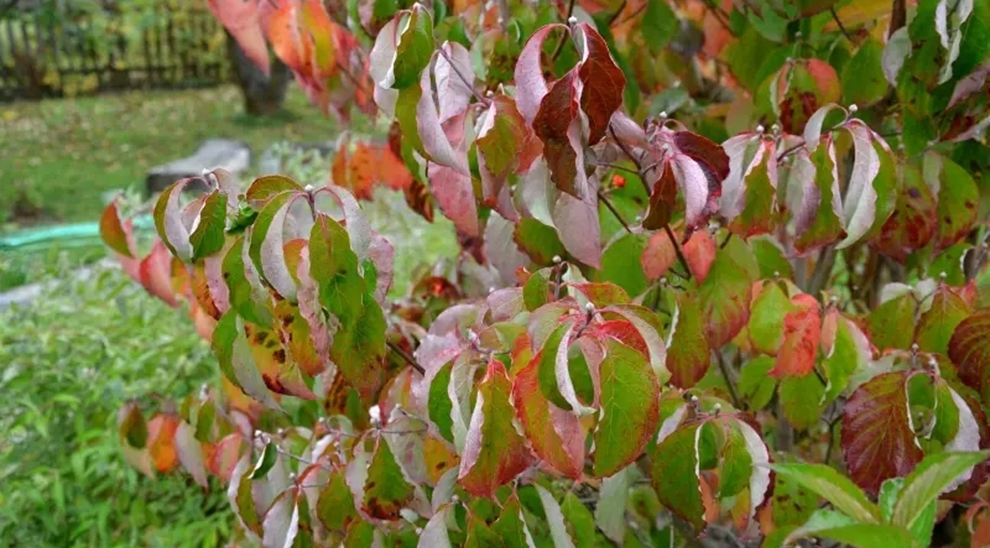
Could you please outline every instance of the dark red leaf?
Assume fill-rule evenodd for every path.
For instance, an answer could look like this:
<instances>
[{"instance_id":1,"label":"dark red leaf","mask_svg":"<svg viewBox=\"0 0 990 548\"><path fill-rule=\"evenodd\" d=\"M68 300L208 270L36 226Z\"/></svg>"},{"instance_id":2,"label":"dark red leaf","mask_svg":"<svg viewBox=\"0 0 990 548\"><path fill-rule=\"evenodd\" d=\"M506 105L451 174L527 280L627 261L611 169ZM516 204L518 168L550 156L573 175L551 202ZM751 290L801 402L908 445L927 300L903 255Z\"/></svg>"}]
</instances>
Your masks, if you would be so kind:
<instances>
[{"instance_id":1,"label":"dark red leaf","mask_svg":"<svg viewBox=\"0 0 990 548\"><path fill-rule=\"evenodd\" d=\"M584 38L584 55L578 73L584 87L581 96L581 107L588 117L589 127L589 145L593 145L603 138L608 127L612 114L621 106L626 80L624 75L612 58L606 42L590 24L580 22L577 26Z\"/></svg>"}]
</instances>

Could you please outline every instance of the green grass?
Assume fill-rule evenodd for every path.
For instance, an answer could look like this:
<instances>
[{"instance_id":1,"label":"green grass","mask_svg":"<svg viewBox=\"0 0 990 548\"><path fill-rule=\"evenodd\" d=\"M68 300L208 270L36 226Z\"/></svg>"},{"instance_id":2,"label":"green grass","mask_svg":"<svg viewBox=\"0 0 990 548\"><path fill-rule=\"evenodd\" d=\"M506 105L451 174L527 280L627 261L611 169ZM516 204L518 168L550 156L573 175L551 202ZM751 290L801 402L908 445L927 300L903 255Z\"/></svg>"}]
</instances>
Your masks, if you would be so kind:
<instances>
[{"instance_id":1,"label":"green grass","mask_svg":"<svg viewBox=\"0 0 990 548\"><path fill-rule=\"evenodd\" d=\"M28 309L10 309L0 315L0 439L0 546L220 546L233 524L229 506L219 483L206 493L183 474L166 475L153 480L140 475L122 459L115 430L116 412L128 398L137 398L147 407L155 401L147 395L155 391L167 398L178 398L216 380L218 371L207 344L196 335L184 309L174 310L147 294L118 269L99 269L86 281L61 281Z\"/></svg>"},{"instance_id":2,"label":"green grass","mask_svg":"<svg viewBox=\"0 0 990 548\"><path fill-rule=\"evenodd\" d=\"M202 141L209 138L235 138L249 143L255 160L267 146L278 141L317 142L334 138L339 130L335 122L321 115L295 86L291 88L284 112L275 117L262 119L244 115L239 91L233 85L203 90L143 92L3 105L0 111L0 225L87 221L97 219L104 205L106 193L133 186L143 187L146 172L149 168L193 153Z\"/></svg>"}]
</instances>

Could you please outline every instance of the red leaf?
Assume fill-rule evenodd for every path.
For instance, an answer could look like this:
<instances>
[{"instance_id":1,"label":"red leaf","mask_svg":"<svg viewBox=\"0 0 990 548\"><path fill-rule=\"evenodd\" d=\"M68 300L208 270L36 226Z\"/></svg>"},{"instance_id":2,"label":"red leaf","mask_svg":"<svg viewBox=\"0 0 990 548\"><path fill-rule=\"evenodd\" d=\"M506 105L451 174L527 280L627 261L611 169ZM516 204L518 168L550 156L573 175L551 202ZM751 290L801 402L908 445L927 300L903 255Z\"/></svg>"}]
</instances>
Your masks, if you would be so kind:
<instances>
[{"instance_id":1,"label":"red leaf","mask_svg":"<svg viewBox=\"0 0 990 548\"><path fill-rule=\"evenodd\" d=\"M585 434L576 415L562 410L550 403L541 391L538 380L539 364L543 356L539 354L516 374L512 389L512 401L527 438L535 453L548 464L563 474L573 479L579 479L583 473Z\"/></svg>"},{"instance_id":2,"label":"red leaf","mask_svg":"<svg viewBox=\"0 0 990 548\"><path fill-rule=\"evenodd\" d=\"M649 349L645 340L639 330L630 322L626 320L609 320L596 325L588 329L600 337L611 337L638 351L648 358L650 358Z\"/></svg>"},{"instance_id":3,"label":"red leaf","mask_svg":"<svg viewBox=\"0 0 990 548\"><path fill-rule=\"evenodd\" d=\"M470 177L452 168L438 164L429 163L428 172L431 188L439 206L446 216L452 221L459 232L467 236L476 237L480 235L478 223L477 207L472 183Z\"/></svg>"},{"instance_id":4,"label":"red leaf","mask_svg":"<svg viewBox=\"0 0 990 548\"><path fill-rule=\"evenodd\" d=\"M493 360L488 364L487 374L479 386L477 398L470 422L457 480L465 490L475 496L492 497L496 488L510 481L527 469L533 460L524 437L519 434L512 423L514 412L509 398L512 387L503 365L498 360Z\"/></svg>"},{"instance_id":5,"label":"red leaf","mask_svg":"<svg viewBox=\"0 0 990 548\"><path fill-rule=\"evenodd\" d=\"M567 26L560 24L551 24L540 28L529 38L519 55L514 74L514 80L516 87L516 100L519 111L528 123L532 124L540 109L543 98L548 92L547 82L543 75L541 61L543 44L549 33L557 29L567 30Z\"/></svg>"},{"instance_id":6,"label":"red leaf","mask_svg":"<svg viewBox=\"0 0 990 548\"><path fill-rule=\"evenodd\" d=\"M152 417L148 422L148 448L153 464L158 472L167 473L175 469L178 463L178 458L174 441L175 434L180 422L175 415L160 413Z\"/></svg>"},{"instance_id":7,"label":"red leaf","mask_svg":"<svg viewBox=\"0 0 990 548\"><path fill-rule=\"evenodd\" d=\"M219 21L231 34L236 40L247 57L260 68L266 76L270 74L270 63L268 49L265 41L259 16L259 0L207 0L209 7Z\"/></svg>"},{"instance_id":8,"label":"red leaf","mask_svg":"<svg viewBox=\"0 0 990 548\"><path fill-rule=\"evenodd\" d=\"M778 378L790 376L805 376L813 371L821 336L821 318L818 303L811 295L801 294L793 297L792 302L798 309L787 314L784 318L784 329L782 342L777 354L775 366L768 374Z\"/></svg>"},{"instance_id":9,"label":"red leaf","mask_svg":"<svg viewBox=\"0 0 990 548\"><path fill-rule=\"evenodd\" d=\"M990 310L984 309L973 314L957 325L948 344L948 353L949 357L958 369L959 378L967 385L980 393L984 402L990 401L990 384L987 373L990 366Z\"/></svg>"},{"instance_id":10,"label":"red leaf","mask_svg":"<svg viewBox=\"0 0 990 548\"><path fill-rule=\"evenodd\" d=\"M219 478L224 484L228 483L240 457L240 450L242 445L243 437L240 433L234 432L224 437L215 445L207 458L206 466L208 470Z\"/></svg>"},{"instance_id":11,"label":"red leaf","mask_svg":"<svg viewBox=\"0 0 990 548\"><path fill-rule=\"evenodd\" d=\"M172 286L172 265L171 256L167 248L160 240L156 240L149 255L142 261L139 267L139 280L143 287L152 295L157 297L172 307L177 307L179 303L176 293Z\"/></svg>"},{"instance_id":12,"label":"red leaf","mask_svg":"<svg viewBox=\"0 0 990 548\"><path fill-rule=\"evenodd\" d=\"M120 255L126 258L133 258L134 254L132 238L121 222L117 208L117 199L114 199L106 208L101 217L99 225L99 231L104 243Z\"/></svg>"},{"instance_id":13,"label":"red leaf","mask_svg":"<svg viewBox=\"0 0 990 548\"><path fill-rule=\"evenodd\" d=\"M584 85L581 95L581 107L588 117L589 129L588 145L593 145L602 139L608 127L611 116L621 105L626 81L625 76L612 59L607 43L592 26L586 23L579 23L576 27L583 39L583 56L578 73Z\"/></svg>"},{"instance_id":14,"label":"red leaf","mask_svg":"<svg viewBox=\"0 0 990 548\"><path fill-rule=\"evenodd\" d=\"M850 476L857 484L871 495L876 496L882 483L889 478L906 476L923 459L924 455L911 429L908 414L907 383L911 373L901 371L883 374L873 378L856 389L845 404L841 429L841 445Z\"/></svg>"},{"instance_id":15,"label":"red leaf","mask_svg":"<svg viewBox=\"0 0 990 548\"><path fill-rule=\"evenodd\" d=\"M656 173L660 174L652 184L652 189L649 200L649 207L643 222L643 228L650 230L658 230L669 224L676 206L677 196L677 183L672 168L669 163L665 162L647 172Z\"/></svg>"},{"instance_id":16,"label":"red leaf","mask_svg":"<svg viewBox=\"0 0 990 548\"><path fill-rule=\"evenodd\" d=\"M584 146L579 112L580 82L575 71L570 71L554 83L543 99L532 125L536 134L544 144L544 155L551 174L551 179L557 188L579 199L585 198L589 191L584 166Z\"/></svg>"},{"instance_id":17,"label":"red leaf","mask_svg":"<svg viewBox=\"0 0 990 548\"><path fill-rule=\"evenodd\" d=\"M730 173L729 158L723 147L704 137L688 131L678 131L673 133L673 142L680 151L695 160L706 164L714 173L721 183Z\"/></svg>"}]
</instances>

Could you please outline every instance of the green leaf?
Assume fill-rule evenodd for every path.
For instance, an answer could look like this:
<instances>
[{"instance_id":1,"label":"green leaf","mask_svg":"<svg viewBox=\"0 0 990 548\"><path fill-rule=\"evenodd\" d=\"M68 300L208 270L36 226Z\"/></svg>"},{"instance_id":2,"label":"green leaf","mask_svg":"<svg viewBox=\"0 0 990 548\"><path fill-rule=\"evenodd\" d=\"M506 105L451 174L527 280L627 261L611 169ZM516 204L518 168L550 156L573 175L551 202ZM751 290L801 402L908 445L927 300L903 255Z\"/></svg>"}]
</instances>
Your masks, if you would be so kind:
<instances>
[{"instance_id":1,"label":"green leaf","mask_svg":"<svg viewBox=\"0 0 990 548\"><path fill-rule=\"evenodd\" d=\"M969 233L977 218L980 200L979 189L968 171L948 158L941 157L932 152L927 152L924 159L925 181L931 185L933 178L938 180L938 220L936 228L936 250L944 249L961 240Z\"/></svg>"},{"instance_id":2,"label":"green leaf","mask_svg":"<svg viewBox=\"0 0 990 548\"><path fill-rule=\"evenodd\" d=\"M546 398L553 404L565 410L572 410L572 406L563 396L558 385L556 373L558 356L565 337L573 324L573 321L565 321L553 330L537 355L538 365L538 379L540 388ZM566 359L567 355L565 349L563 359Z\"/></svg>"},{"instance_id":3,"label":"green leaf","mask_svg":"<svg viewBox=\"0 0 990 548\"><path fill-rule=\"evenodd\" d=\"M351 249L348 233L341 225L327 215L318 213L311 231L309 243L310 275L319 287L319 300L324 307L338 318L341 323L346 325L355 323L362 313L363 301L369 289L359 273L357 256Z\"/></svg>"},{"instance_id":4,"label":"green leaf","mask_svg":"<svg viewBox=\"0 0 990 548\"><path fill-rule=\"evenodd\" d=\"M551 269L545 268L533 273L527 281L523 289L523 299L527 310L532 312L544 305L550 301L550 283Z\"/></svg>"},{"instance_id":5,"label":"green leaf","mask_svg":"<svg viewBox=\"0 0 990 548\"><path fill-rule=\"evenodd\" d=\"M224 376L247 394L270 409L280 409L279 405L274 400L254 360L251 349L245 336L242 322L234 311L228 311L218 322L214 329L212 337L212 348Z\"/></svg>"},{"instance_id":6,"label":"green leaf","mask_svg":"<svg viewBox=\"0 0 990 548\"><path fill-rule=\"evenodd\" d=\"M648 283L639 259L642 254L646 244L645 235L627 234L612 242L603 252L601 270L597 271L595 277L596 281L608 281L616 284L626 291L630 296L638 296L646 290Z\"/></svg>"},{"instance_id":7,"label":"green leaf","mask_svg":"<svg viewBox=\"0 0 990 548\"><path fill-rule=\"evenodd\" d=\"M947 355L949 342L956 327L971 313L970 306L949 286L942 284L934 293L929 310L922 314L916 327L915 341L923 351Z\"/></svg>"},{"instance_id":8,"label":"green leaf","mask_svg":"<svg viewBox=\"0 0 990 548\"><path fill-rule=\"evenodd\" d=\"M227 206L227 195L217 189L207 197L199 216L199 223L190 236L190 243L192 247L192 262L200 259L214 254L223 249L225 242L226 214Z\"/></svg>"},{"instance_id":9,"label":"green leaf","mask_svg":"<svg viewBox=\"0 0 990 548\"><path fill-rule=\"evenodd\" d=\"M364 399L373 398L384 381L384 360L386 352L386 321L382 309L372 296L365 294L363 313L349 323L342 323L334 335L330 351L330 357L338 366L345 377L361 394Z\"/></svg>"},{"instance_id":10,"label":"green leaf","mask_svg":"<svg viewBox=\"0 0 990 548\"><path fill-rule=\"evenodd\" d=\"M400 22L400 37L396 46L396 53L393 65L394 81L391 88L400 89L409 87L419 83L421 72L428 66L435 48L432 17L427 9L419 4L414 4L409 16Z\"/></svg>"},{"instance_id":11,"label":"green leaf","mask_svg":"<svg viewBox=\"0 0 990 548\"><path fill-rule=\"evenodd\" d=\"M576 548L568 532L560 506L556 501L551 493L539 484L535 484L536 490L540 499L553 542L554 548Z\"/></svg>"},{"instance_id":12,"label":"green leaf","mask_svg":"<svg viewBox=\"0 0 990 548\"><path fill-rule=\"evenodd\" d=\"M594 518L589 510L580 502L575 494L569 491L565 496L560 506L569 535L575 542L575 548L594 548L596 544L596 534Z\"/></svg>"},{"instance_id":13,"label":"green leaf","mask_svg":"<svg viewBox=\"0 0 990 548\"><path fill-rule=\"evenodd\" d=\"M774 238L767 235L761 235L748 239L759 266L759 277L765 279L779 276L787 279L793 278L793 271L790 263L784 255L784 252Z\"/></svg>"},{"instance_id":14,"label":"green leaf","mask_svg":"<svg viewBox=\"0 0 990 548\"><path fill-rule=\"evenodd\" d=\"M451 414L453 406L447 390L450 382L453 366L452 359L441 367L429 386L428 405L429 418L436 425L439 432L447 441L454 443Z\"/></svg>"},{"instance_id":15,"label":"green leaf","mask_svg":"<svg viewBox=\"0 0 990 548\"><path fill-rule=\"evenodd\" d=\"M896 503L904 485L904 478L898 477L886 480L881 486L878 502L882 512L884 521L888 523L891 521ZM931 536L936 519L937 507L937 500L932 500L923 513L922 517L916 521L910 530L921 546L929 546L931 542Z\"/></svg>"},{"instance_id":16,"label":"green leaf","mask_svg":"<svg viewBox=\"0 0 990 548\"><path fill-rule=\"evenodd\" d=\"M775 474L771 505L773 523L780 527L790 526L794 527L804 524L817 509L819 499L816 493L796 481L792 477L779 474ZM788 462L793 462L796 458L786 455L780 455Z\"/></svg>"},{"instance_id":17,"label":"green leaf","mask_svg":"<svg viewBox=\"0 0 990 548\"><path fill-rule=\"evenodd\" d=\"M861 522L868 523L880 523L881 516L879 508L867 498L865 494L849 479L828 466L820 464L780 463L769 465L776 473L804 486L813 491L828 501L839 510Z\"/></svg>"},{"instance_id":18,"label":"green leaf","mask_svg":"<svg viewBox=\"0 0 990 548\"><path fill-rule=\"evenodd\" d=\"M659 53L672 39L678 27L679 20L676 15L666 2L662 0L648 0L645 12L640 20L640 28L645 42L653 54Z\"/></svg>"},{"instance_id":19,"label":"green leaf","mask_svg":"<svg viewBox=\"0 0 990 548\"><path fill-rule=\"evenodd\" d=\"M825 394L825 404L833 401L843 392L848 385L851 376L861 367L865 367L871 355L868 341L865 335L853 324L841 315L837 320L836 336L831 355L822 360L822 368L828 384Z\"/></svg>"},{"instance_id":20,"label":"green leaf","mask_svg":"<svg viewBox=\"0 0 990 548\"><path fill-rule=\"evenodd\" d=\"M278 450L277 445L273 442L269 442L264 449L256 463L251 473L248 477L253 480L261 479L265 477L269 471L273 468L278 458Z\"/></svg>"},{"instance_id":21,"label":"green leaf","mask_svg":"<svg viewBox=\"0 0 990 548\"><path fill-rule=\"evenodd\" d=\"M770 355L776 355L783 338L785 316L795 308L779 282L772 281L765 281L761 293L754 299L748 325L749 338L755 350Z\"/></svg>"},{"instance_id":22,"label":"green leaf","mask_svg":"<svg viewBox=\"0 0 990 548\"><path fill-rule=\"evenodd\" d=\"M916 302L911 291L885 302L871 312L867 320L872 343L881 351L891 348L908 349L913 341L914 334L912 330L904 327L915 324L915 316Z\"/></svg>"},{"instance_id":23,"label":"green leaf","mask_svg":"<svg viewBox=\"0 0 990 548\"><path fill-rule=\"evenodd\" d=\"M707 372L712 359L709 344L705 334L704 317L695 297L687 292L676 294L677 306L672 318L667 353L666 366L671 374L670 383L680 388L689 388L700 382Z\"/></svg>"},{"instance_id":24,"label":"green leaf","mask_svg":"<svg viewBox=\"0 0 990 548\"><path fill-rule=\"evenodd\" d=\"M744 365L741 370L737 387L741 398L746 404L746 408L752 412L763 408L770 402L777 384L776 379L767 375L774 366L774 359L769 356L758 356Z\"/></svg>"},{"instance_id":25,"label":"green leaf","mask_svg":"<svg viewBox=\"0 0 990 548\"><path fill-rule=\"evenodd\" d=\"M841 76L843 104L855 104L860 107L869 106L883 98L887 91L888 84L880 68L883 51L883 46L877 41L871 38L863 42L853 57L844 65Z\"/></svg>"},{"instance_id":26,"label":"green leaf","mask_svg":"<svg viewBox=\"0 0 990 548\"><path fill-rule=\"evenodd\" d=\"M515 227L513 234L513 239L519 248L537 265L543 267L553 265L553 257L559 257L563 258L567 256L565 249L553 227L548 226L533 218L523 218Z\"/></svg>"},{"instance_id":27,"label":"green leaf","mask_svg":"<svg viewBox=\"0 0 990 548\"><path fill-rule=\"evenodd\" d=\"M362 505L364 511L374 518L388 520L394 520L400 517L399 511L414 497L414 486L407 481L385 437L378 437L377 446L367 471L367 478L364 486L365 490Z\"/></svg>"},{"instance_id":28,"label":"green leaf","mask_svg":"<svg viewBox=\"0 0 990 548\"><path fill-rule=\"evenodd\" d=\"M174 183L165 189L156 202L153 211L153 216L157 232L159 237L173 255L183 261L189 261L192 255L192 249L189 243L189 233L182 220L179 202L182 190L186 186L187 180L183 179Z\"/></svg>"},{"instance_id":29,"label":"green leaf","mask_svg":"<svg viewBox=\"0 0 990 548\"><path fill-rule=\"evenodd\" d=\"M147 424L137 404L133 402L129 402L122 408L118 414L118 431L121 439L126 441L131 447L138 448L145 448L149 434Z\"/></svg>"},{"instance_id":30,"label":"green leaf","mask_svg":"<svg viewBox=\"0 0 990 548\"><path fill-rule=\"evenodd\" d=\"M990 451L963 453L946 452L928 456L905 478L904 486L894 508L892 523L908 528L912 527L918 520L923 518L927 507L954 483L961 475L974 466L990 457Z\"/></svg>"},{"instance_id":31,"label":"green leaf","mask_svg":"<svg viewBox=\"0 0 990 548\"><path fill-rule=\"evenodd\" d=\"M816 374L810 373L803 376L787 376L781 380L779 392L784 414L794 427L800 430L806 430L817 424L821 417L824 407L822 400L825 393L825 387Z\"/></svg>"},{"instance_id":32,"label":"green leaf","mask_svg":"<svg viewBox=\"0 0 990 548\"><path fill-rule=\"evenodd\" d=\"M471 514L468 519L469 520L466 539L463 546L466 548L501 548L502 544L500 537L481 519L477 515ZM434 543L426 544L422 542L428 539L423 538L421 542L422 546L438 546Z\"/></svg>"},{"instance_id":33,"label":"green leaf","mask_svg":"<svg viewBox=\"0 0 990 548\"><path fill-rule=\"evenodd\" d=\"M265 327L271 326L271 317L267 310L259 305L255 297L266 297L262 295L257 295L254 287L248 278L246 268L254 268L244 263L244 240L243 236L238 236L233 242L224 257L222 265L222 277L228 288L231 309L249 322Z\"/></svg>"},{"instance_id":34,"label":"green leaf","mask_svg":"<svg viewBox=\"0 0 990 548\"><path fill-rule=\"evenodd\" d=\"M499 517L491 526L492 531L499 535L504 544L505 548L525 547L528 546L527 539L531 537L523 517L523 510L518 498L513 494L503 506Z\"/></svg>"},{"instance_id":35,"label":"green leaf","mask_svg":"<svg viewBox=\"0 0 990 548\"><path fill-rule=\"evenodd\" d=\"M626 536L627 523L625 514L631 479L630 476L631 472L630 468L626 468L612 476L603 479L599 493L599 499L595 509L595 524L609 539L621 546Z\"/></svg>"},{"instance_id":36,"label":"green leaf","mask_svg":"<svg viewBox=\"0 0 990 548\"><path fill-rule=\"evenodd\" d=\"M634 461L643 451L659 425L659 400L660 388L657 378L645 356L641 353L613 339L606 341L605 356L600 365L601 389L599 419L594 434L595 451L592 455L595 475L599 477L610 476L618 472Z\"/></svg>"},{"instance_id":37,"label":"green leaf","mask_svg":"<svg viewBox=\"0 0 990 548\"><path fill-rule=\"evenodd\" d=\"M839 542L858 548L920 548L909 531L900 527L883 524L855 524L841 527L814 531L814 536Z\"/></svg>"},{"instance_id":38,"label":"green leaf","mask_svg":"<svg viewBox=\"0 0 990 548\"><path fill-rule=\"evenodd\" d=\"M805 190L808 195L818 195L817 206L813 199L806 202L815 210L804 211L804 202L798 220L798 236L794 244L796 249L802 252L836 242L846 236L840 217L842 213L841 206L838 202L840 187L837 178L836 163L834 147L829 139L828 146L818 146L811 155L810 159L815 169L814 179L811 187Z\"/></svg>"},{"instance_id":39,"label":"green leaf","mask_svg":"<svg viewBox=\"0 0 990 548\"><path fill-rule=\"evenodd\" d=\"M682 518L690 522L699 530L704 526L704 509L696 469L698 465L698 449L696 443L696 436L700 423L679 428L664 439L657 447L653 455L652 483L661 503Z\"/></svg>"},{"instance_id":40,"label":"green leaf","mask_svg":"<svg viewBox=\"0 0 990 548\"><path fill-rule=\"evenodd\" d=\"M321 522L329 529L337 531L344 531L350 523L358 518L353 495L345 480L343 472L339 471L333 471L327 484L320 493L317 502L317 515Z\"/></svg>"}]
</instances>

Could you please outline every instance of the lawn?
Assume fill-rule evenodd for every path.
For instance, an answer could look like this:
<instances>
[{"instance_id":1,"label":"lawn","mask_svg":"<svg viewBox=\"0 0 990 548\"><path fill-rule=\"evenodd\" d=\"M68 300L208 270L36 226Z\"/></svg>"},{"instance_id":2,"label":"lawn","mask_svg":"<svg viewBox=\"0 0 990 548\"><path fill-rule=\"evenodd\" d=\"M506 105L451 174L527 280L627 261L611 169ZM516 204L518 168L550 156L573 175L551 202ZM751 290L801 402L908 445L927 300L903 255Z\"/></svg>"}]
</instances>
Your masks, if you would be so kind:
<instances>
[{"instance_id":1,"label":"lawn","mask_svg":"<svg viewBox=\"0 0 990 548\"><path fill-rule=\"evenodd\" d=\"M103 207L106 193L133 186L142 187L148 168L191 154L206 138L233 138L248 142L255 159L271 144L278 141L315 142L333 139L339 130L335 121L322 116L308 104L301 91L292 86L283 114L267 119L243 115L241 97L236 87L225 86L220 88L182 91L136 92L101 96L0 105L0 227L96 220Z\"/></svg>"}]
</instances>

